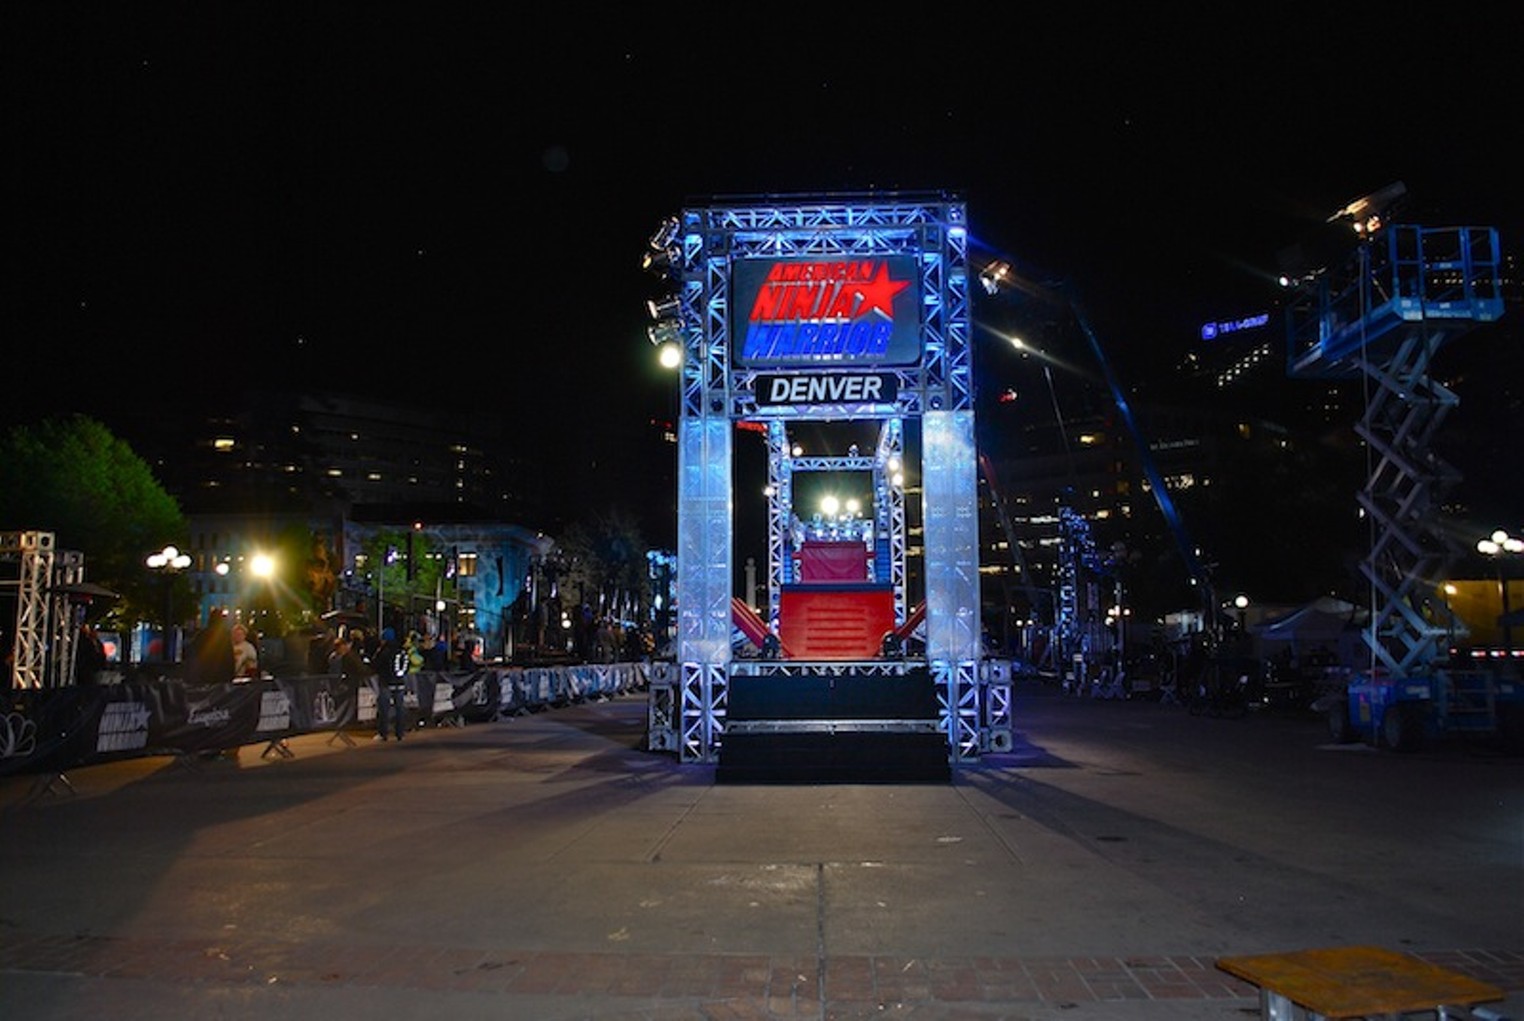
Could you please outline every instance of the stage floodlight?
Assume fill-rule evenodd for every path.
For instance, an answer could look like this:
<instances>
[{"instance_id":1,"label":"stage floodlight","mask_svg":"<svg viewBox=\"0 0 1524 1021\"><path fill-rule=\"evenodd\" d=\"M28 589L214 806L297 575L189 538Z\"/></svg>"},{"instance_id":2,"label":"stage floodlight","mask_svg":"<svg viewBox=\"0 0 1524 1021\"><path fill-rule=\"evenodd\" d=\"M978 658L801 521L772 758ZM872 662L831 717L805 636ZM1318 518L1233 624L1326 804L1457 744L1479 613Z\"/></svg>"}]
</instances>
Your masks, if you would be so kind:
<instances>
[{"instance_id":1,"label":"stage floodlight","mask_svg":"<svg viewBox=\"0 0 1524 1021\"><path fill-rule=\"evenodd\" d=\"M1002 284L1011 272L1011 267L1003 261L992 261L980 272L979 279L986 293L992 296L998 294Z\"/></svg>"},{"instance_id":2,"label":"stage floodlight","mask_svg":"<svg viewBox=\"0 0 1524 1021\"><path fill-rule=\"evenodd\" d=\"M1357 234L1366 235L1374 234L1383 226L1388 214L1396 209L1406 195L1405 185L1398 181L1368 195L1357 198L1332 214L1326 222L1343 221L1349 222Z\"/></svg>"},{"instance_id":3,"label":"stage floodlight","mask_svg":"<svg viewBox=\"0 0 1524 1021\"><path fill-rule=\"evenodd\" d=\"M651 299L647 301L647 311L652 319L659 322L664 319L681 319L681 302L677 296L672 295L658 299Z\"/></svg>"},{"instance_id":4,"label":"stage floodlight","mask_svg":"<svg viewBox=\"0 0 1524 1021\"><path fill-rule=\"evenodd\" d=\"M652 345L658 347L670 343L680 345L682 341L680 321L670 318L666 318L658 321L647 328L648 339Z\"/></svg>"},{"instance_id":5,"label":"stage floodlight","mask_svg":"<svg viewBox=\"0 0 1524 1021\"><path fill-rule=\"evenodd\" d=\"M666 251L672 247L680 229L679 219L673 215L663 220L649 241L649 246L654 251Z\"/></svg>"},{"instance_id":6,"label":"stage floodlight","mask_svg":"<svg viewBox=\"0 0 1524 1021\"><path fill-rule=\"evenodd\" d=\"M642 255L642 268L647 271L659 276L669 275L674 270L674 261L672 251L664 249L650 249Z\"/></svg>"}]
</instances>

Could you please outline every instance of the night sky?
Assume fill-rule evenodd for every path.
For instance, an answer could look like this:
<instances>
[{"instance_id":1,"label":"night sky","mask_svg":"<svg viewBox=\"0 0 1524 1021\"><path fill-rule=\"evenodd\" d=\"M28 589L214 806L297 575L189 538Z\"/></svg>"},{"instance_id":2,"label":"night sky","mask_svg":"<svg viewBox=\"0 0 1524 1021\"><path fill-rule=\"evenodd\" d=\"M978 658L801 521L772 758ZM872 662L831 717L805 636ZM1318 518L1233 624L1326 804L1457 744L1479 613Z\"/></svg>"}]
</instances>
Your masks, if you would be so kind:
<instances>
[{"instance_id":1,"label":"night sky","mask_svg":"<svg viewBox=\"0 0 1524 1021\"><path fill-rule=\"evenodd\" d=\"M545 5L530 18L503 4L18 4L0 10L6 179L7 420L72 409L109 417L113 408L302 381L391 397L427 391L455 404L495 409L545 442L597 447L600 437L670 408L671 383L652 362L642 301L658 290L638 265L645 241L663 217L712 196L935 189L964 196L979 249L1075 287L1113 332L1121 371L1136 379L1193 345L1200 322L1260 310L1273 302L1276 254L1349 200L1402 180L1416 223L1499 225L1510 248L1521 224L1515 155L1524 37L1503 5L1468 7L1464 26L1427 3L1368 3L1365 16L1294 5L1192 5L1189 16L1146 5L946 4L914 17L859 5Z\"/></svg>"}]
</instances>

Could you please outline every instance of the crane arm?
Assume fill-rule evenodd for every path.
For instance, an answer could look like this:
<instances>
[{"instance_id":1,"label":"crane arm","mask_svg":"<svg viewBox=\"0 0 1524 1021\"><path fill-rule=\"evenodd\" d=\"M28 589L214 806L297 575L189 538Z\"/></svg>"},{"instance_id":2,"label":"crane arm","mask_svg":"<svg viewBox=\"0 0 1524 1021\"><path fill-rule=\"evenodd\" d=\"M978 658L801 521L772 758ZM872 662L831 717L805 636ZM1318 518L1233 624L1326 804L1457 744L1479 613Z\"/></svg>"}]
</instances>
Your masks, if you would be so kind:
<instances>
[{"instance_id":1,"label":"crane arm","mask_svg":"<svg viewBox=\"0 0 1524 1021\"><path fill-rule=\"evenodd\" d=\"M1149 444L1138 424L1129 401L1101 344L1081 304L1062 287L1038 283L1016 273L1008 263L996 260L983 270L980 277L987 291L995 293L1004 286L1011 286L1050 305L1067 310L1079 326L1100 368L1115 405L1136 448L1141 467L1182 559L1191 582L1199 589L1207 621L1215 621L1216 610L1209 569L1203 563L1157 467Z\"/></svg>"},{"instance_id":2,"label":"crane arm","mask_svg":"<svg viewBox=\"0 0 1524 1021\"><path fill-rule=\"evenodd\" d=\"M1070 307L1100 366L1116 407L1137 449L1140 463L1161 512L1174 539L1192 583L1200 586L1209 621L1215 614L1215 600L1211 588L1210 574L1202 563L1154 459L1148 442L1137 423L1129 401L1118 380L1107 357L1082 308L1076 303L1070 301Z\"/></svg>"}]
</instances>

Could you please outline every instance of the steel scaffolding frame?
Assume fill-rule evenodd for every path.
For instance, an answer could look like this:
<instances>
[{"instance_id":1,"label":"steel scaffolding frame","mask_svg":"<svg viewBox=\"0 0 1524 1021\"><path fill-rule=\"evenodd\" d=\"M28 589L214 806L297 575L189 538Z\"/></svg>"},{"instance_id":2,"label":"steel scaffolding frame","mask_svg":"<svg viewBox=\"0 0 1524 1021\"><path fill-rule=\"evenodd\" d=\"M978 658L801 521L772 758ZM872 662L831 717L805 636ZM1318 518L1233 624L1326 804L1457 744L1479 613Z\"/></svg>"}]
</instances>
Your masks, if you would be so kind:
<instances>
[{"instance_id":1,"label":"steel scaffolding frame","mask_svg":"<svg viewBox=\"0 0 1524 1021\"><path fill-rule=\"evenodd\" d=\"M0 578L0 588L15 589L14 654L8 681L14 689L36 689L56 687L73 683L77 628L75 608L70 599L70 589L84 581L84 558L80 552L56 549L55 533L39 531L0 532L0 562L15 566L14 577Z\"/></svg>"},{"instance_id":2,"label":"steel scaffolding frame","mask_svg":"<svg viewBox=\"0 0 1524 1021\"><path fill-rule=\"evenodd\" d=\"M896 621L906 620L905 508L889 464L904 453L903 418L922 420L923 527L926 535L927 660L939 689L953 759L972 756L991 745L989 703L996 702L1008 732L1009 692L987 699L982 688L1010 680L979 668L977 490L974 448L966 216L962 201L939 195L743 201L684 209L676 221L679 332L684 348L678 433L679 472L677 705L667 708L663 741L675 737L682 760L715 762L724 731L729 677L741 667L731 662L731 429L737 421L763 422L767 427L769 486L769 610L776 622L779 590L786 576L793 473L799 470L868 470L874 473L876 511L896 595ZM909 255L916 263L921 304L918 364L874 370L895 378L893 401L776 406L757 402L758 372L731 363L731 271L745 259L859 258ZM825 421L874 420L882 423L879 445L872 459L793 459L787 443L788 419Z\"/></svg>"},{"instance_id":3,"label":"steel scaffolding frame","mask_svg":"<svg viewBox=\"0 0 1524 1021\"><path fill-rule=\"evenodd\" d=\"M2 581L6 587L14 587L16 594L13 657L10 683L20 689L40 689L47 685L47 655L49 631L49 615L48 589L52 579L55 553L55 535L49 531L0 532L0 558L16 563L16 576Z\"/></svg>"},{"instance_id":4,"label":"steel scaffolding frame","mask_svg":"<svg viewBox=\"0 0 1524 1021\"><path fill-rule=\"evenodd\" d=\"M1371 524L1372 541L1360 569L1373 590L1372 623L1365 636L1378 666L1397 679L1421 675L1437 660L1447 627L1430 621L1422 610L1437 584L1460 555L1460 547L1443 526L1441 510L1444 495L1459 479L1458 472L1432 451L1431 442L1459 398L1428 374L1432 360L1443 344L1502 316L1499 238L1495 229L1471 227L1428 228L1397 224L1360 244L1349 259L1299 282L1287 310L1289 376L1363 379L1367 389L1366 410L1355 431L1371 448L1371 469L1358 499Z\"/></svg>"},{"instance_id":5,"label":"steel scaffolding frame","mask_svg":"<svg viewBox=\"0 0 1524 1021\"><path fill-rule=\"evenodd\" d=\"M792 535L793 475L797 472L858 472L871 474L874 498L875 567L886 574L876 580L888 582L893 588L895 625L904 624L907 615L906 574L904 561L906 524L903 487L895 483L894 475L903 458L903 422L898 418L882 419L875 453L871 456L793 456L785 419L775 418L767 423L768 463L768 547L769 623L777 628L782 586L799 580L792 575L793 549Z\"/></svg>"}]
</instances>

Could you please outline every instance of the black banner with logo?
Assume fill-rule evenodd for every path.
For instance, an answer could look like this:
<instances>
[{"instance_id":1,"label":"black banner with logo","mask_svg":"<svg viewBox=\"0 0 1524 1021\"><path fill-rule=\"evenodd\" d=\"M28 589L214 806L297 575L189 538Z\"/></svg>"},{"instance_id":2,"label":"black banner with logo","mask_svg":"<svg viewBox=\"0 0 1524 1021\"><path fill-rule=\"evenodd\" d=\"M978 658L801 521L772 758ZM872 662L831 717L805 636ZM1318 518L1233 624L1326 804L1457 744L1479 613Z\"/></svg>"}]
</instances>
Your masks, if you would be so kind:
<instances>
[{"instance_id":1,"label":"black banner with logo","mask_svg":"<svg viewBox=\"0 0 1524 1021\"><path fill-rule=\"evenodd\" d=\"M0 774L55 771L124 757L216 751L308 733L375 725L376 695L373 687L330 674L192 686L175 677L96 686L10 692L0 717ZM486 668L465 672L425 672L407 675L409 724L486 722L507 715L635 690L648 684L648 663L583 665L542 668Z\"/></svg>"}]
</instances>

